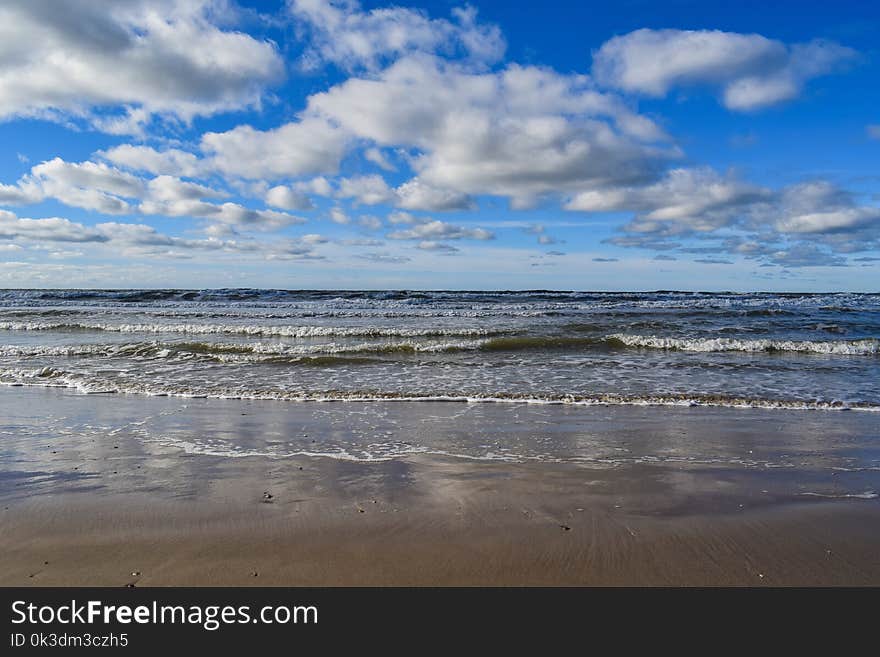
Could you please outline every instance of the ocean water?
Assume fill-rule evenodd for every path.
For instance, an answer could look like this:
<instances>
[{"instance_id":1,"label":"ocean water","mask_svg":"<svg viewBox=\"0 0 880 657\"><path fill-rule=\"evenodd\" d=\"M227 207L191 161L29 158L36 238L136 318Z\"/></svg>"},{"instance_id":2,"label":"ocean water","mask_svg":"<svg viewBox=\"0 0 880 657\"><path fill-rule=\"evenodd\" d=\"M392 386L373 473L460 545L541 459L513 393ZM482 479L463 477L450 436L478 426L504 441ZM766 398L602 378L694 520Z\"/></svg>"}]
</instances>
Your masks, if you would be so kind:
<instances>
[{"instance_id":1,"label":"ocean water","mask_svg":"<svg viewBox=\"0 0 880 657\"><path fill-rule=\"evenodd\" d=\"M235 289L231 290L90 291L86 290L0 290L0 383L9 385L65 386L89 393L298 401L395 399L579 404L699 405L817 410L880 410L880 294L653 293L531 292L301 291Z\"/></svg>"}]
</instances>

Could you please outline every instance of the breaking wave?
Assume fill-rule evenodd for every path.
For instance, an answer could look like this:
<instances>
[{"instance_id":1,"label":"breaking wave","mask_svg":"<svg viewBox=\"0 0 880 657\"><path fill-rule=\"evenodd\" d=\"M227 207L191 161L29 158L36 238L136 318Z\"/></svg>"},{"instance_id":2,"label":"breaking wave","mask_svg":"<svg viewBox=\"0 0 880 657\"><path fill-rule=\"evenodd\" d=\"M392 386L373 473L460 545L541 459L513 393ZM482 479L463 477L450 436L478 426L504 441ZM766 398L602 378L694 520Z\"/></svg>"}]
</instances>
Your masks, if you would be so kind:
<instances>
[{"instance_id":1,"label":"breaking wave","mask_svg":"<svg viewBox=\"0 0 880 657\"><path fill-rule=\"evenodd\" d=\"M339 355L354 354L437 353L478 349L482 342L427 342L397 341L369 343L296 345L257 343L165 342L138 342L137 343L23 347L19 346L0 346L0 357L23 358L58 357L80 357L185 360L198 357L206 357L219 361L281 362L285 359L327 355L335 358L312 358L309 362L316 365L340 363ZM367 359L349 359L349 362L371 362Z\"/></svg>"},{"instance_id":2,"label":"breaking wave","mask_svg":"<svg viewBox=\"0 0 880 657\"><path fill-rule=\"evenodd\" d=\"M274 342L234 342L152 341L100 344L22 346L9 345L0 346L0 357L15 358L56 357L84 357L150 359L184 359L202 356L222 361L244 360L238 356L273 357L285 358L319 355L362 354L403 354L473 352L534 352L549 351L578 352L599 349L654 349L693 352L763 352L808 353L850 356L875 356L880 354L880 341L873 339L842 341L804 341L721 338L680 338L618 334L604 337L579 337L547 335L488 337L468 337L467 333L418 333L411 337L428 339L392 339L407 332L394 330L373 334L367 329L354 329L351 334L343 333L342 337L382 338L374 341L349 341L314 344L289 344ZM326 332L301 332L301 336L316 337L337 337L339 328ZM442 340L458 335L462 340ZM486 335L475 331L474 336ZM257 333L254 337L265 337Z\"/></svg>"},{"instance_id":3,"label":"breaking wave","mask_svg":"<svg viewBox=\"0 0 880 657\"><path fill-rule=\"evenodd\" d=\"M492 292L240 290L0 290L0 369L7 384L68 385L83 391L279 399L396 399L588 404L719 405L770 408L851 408L880 403L880 294L816 294L647 292L626 293L527 291Z\"/></svg>"},{"instance_id":4,"label":"breaking wave","mask_svg":"<svg viewBox=\"0 0 880 657\"><path fill-rule=\"evenodd\" d=\"M256 336L302 338L327 337L423 337L446 336L481 336L496 335L504 332L478 328L410 328L364 327L298 326L263 325L177 324L113 324L93 322L23 322L5 321L0 323L0 330L22 331L99 331L121 333L170 333L204 335L222 334Z\"/></svg>"},{"instance_id":5,"label":"breaking wave","mask_svg":"<svg viewBox=\"0 0 880 657\"><path fill-rule=\"evenodd\" d=\"M676 350L699 352L795 352L840 355L880 355L880 340L873 338L855 340L823 341L762 339L710 338L683 338L616 334L610 337L629 347Z\"/></svg>"},{"instance_id":6,"label":"breaking wave","mask_svg":"<svg viewBox=\"0 0 880 657\"><path fill-rule=\"evenodd\" d=\"M72 372L59 367L48 366L40 368L0 368L0 384L11 386L36 386L72 388L87 394L104 394L113 393L194 398L238 399L307 402L430 402L540 404L583 406L646 406L719 407L749 409L784 410L865 411L880 412L880 405L864 402L779 399L701 394L658 394L654 395L600 394L585 395L565 394L490 393L484 394L462 393L452 391L436 392L422 391L400 392L369 390L301 390L272 388L254 389L222 385L212 386L206 385L146 383L130 380L121 381L101 378L90 374Z\"/></svg>"}]
</instances>

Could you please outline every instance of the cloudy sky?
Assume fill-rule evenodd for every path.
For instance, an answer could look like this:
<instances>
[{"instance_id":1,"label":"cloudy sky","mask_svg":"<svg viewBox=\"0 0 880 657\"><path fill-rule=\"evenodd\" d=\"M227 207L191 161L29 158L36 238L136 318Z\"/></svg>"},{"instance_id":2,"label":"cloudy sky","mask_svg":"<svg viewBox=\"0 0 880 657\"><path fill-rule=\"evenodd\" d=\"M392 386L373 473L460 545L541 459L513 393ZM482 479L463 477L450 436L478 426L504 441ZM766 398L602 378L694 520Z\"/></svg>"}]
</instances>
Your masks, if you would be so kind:
<instances>
[{"instance_id":1,"label":"cloudy sky","mask_svg":"<svg viewBox=\"0 0 880 657\"><path fill-rule=\"evenodd\" d=\"M562 288L591 289L879 290L880 278L880 10L874 1L739 3L623 0L607 3L561 1L391 4L324 0L65 0L2 0L0 12L0 287Z\"/></svg>"}]
</instances>

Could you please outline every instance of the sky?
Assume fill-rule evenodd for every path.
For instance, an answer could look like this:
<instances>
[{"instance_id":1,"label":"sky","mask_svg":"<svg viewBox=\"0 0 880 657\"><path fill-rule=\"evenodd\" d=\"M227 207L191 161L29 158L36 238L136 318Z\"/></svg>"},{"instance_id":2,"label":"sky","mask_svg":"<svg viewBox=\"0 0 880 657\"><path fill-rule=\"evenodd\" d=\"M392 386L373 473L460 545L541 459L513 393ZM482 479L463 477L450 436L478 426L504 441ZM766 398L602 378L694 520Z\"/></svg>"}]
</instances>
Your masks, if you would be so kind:
<instances>
[{"instance_id":1,"label":"sky","mask_svg":"<svg viewBox=\"0 0 880 657\"><path fill-rule=\"evenodd\" d=\"M880 285L880 9L876 2L713 2L620 0L616 2L372 2L312 0L69 0L61 12L53 0L3 0L0 17L0 287L384 289L481 289L879 291Z\"/></svg>"}]
</instances>

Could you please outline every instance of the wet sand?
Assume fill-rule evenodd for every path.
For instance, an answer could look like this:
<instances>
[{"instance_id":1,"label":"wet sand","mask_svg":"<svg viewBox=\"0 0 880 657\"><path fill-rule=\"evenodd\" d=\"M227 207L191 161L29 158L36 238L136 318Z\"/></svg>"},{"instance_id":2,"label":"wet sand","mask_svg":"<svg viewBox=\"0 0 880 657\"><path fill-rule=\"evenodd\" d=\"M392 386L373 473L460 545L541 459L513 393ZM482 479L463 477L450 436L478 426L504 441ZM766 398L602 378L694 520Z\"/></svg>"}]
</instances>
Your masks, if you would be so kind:
<instances>
[{"instance_id":1,"label":"wet sand","mask_svg":"<svg viewBox=\"0 0 880 657\"><path fill-rule=\"evenodd\" d=\"M301 404L80 395L66 390L4 388L0 390L0 585L726 585L880 585L880 465L876 414L695 408L591 408L394 404Z\"/></svg>"}]
</instances>

